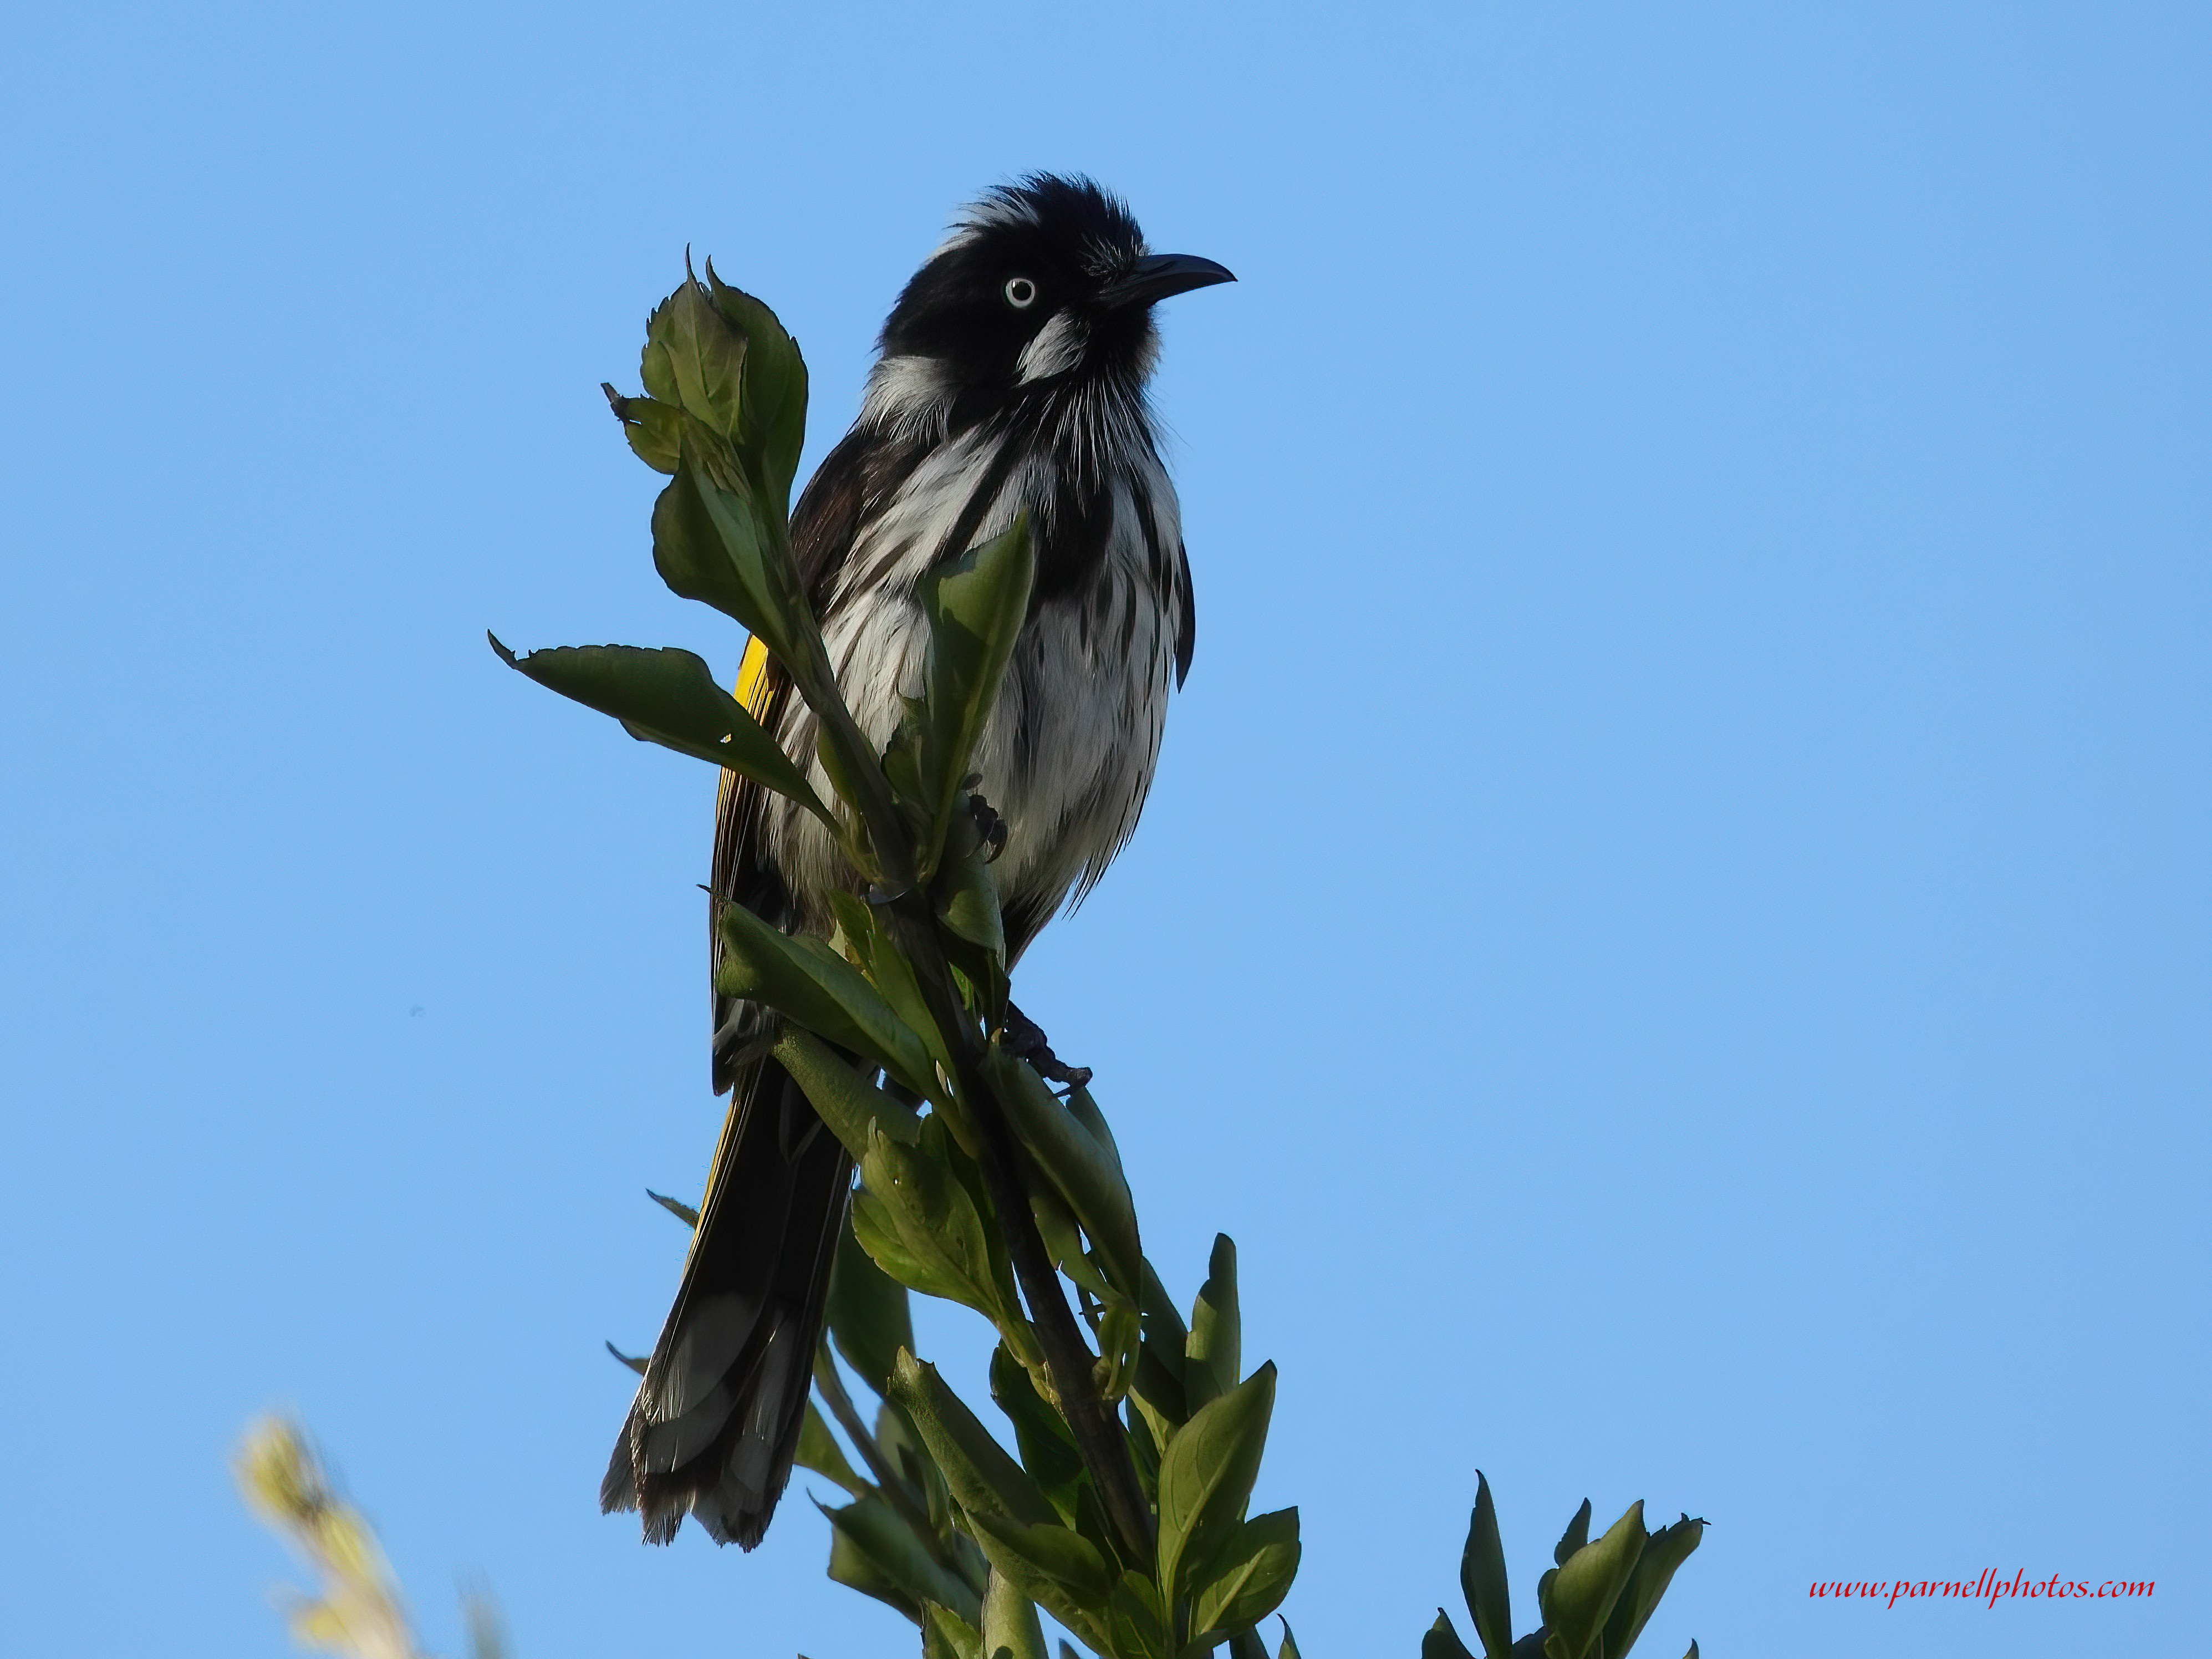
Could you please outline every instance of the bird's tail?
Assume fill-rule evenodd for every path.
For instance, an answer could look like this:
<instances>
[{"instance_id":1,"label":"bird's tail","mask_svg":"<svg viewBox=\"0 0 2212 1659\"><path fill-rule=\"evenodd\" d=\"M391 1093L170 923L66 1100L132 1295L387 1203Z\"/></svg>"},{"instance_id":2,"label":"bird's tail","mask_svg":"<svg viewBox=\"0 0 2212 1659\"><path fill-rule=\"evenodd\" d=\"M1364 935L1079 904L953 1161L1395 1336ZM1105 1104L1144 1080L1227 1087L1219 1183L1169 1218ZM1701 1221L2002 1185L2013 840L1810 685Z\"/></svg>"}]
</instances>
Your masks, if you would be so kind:
<instances>
[{"instance_id":1,"label":"bird's tail","mask_svg":"<svg viewBox=\"0 0 2212 1659\"><path fill-rule=\"evenodd\" d=\"M602 1510L640 1510L647 1542L671 1541L689 1510L716 1540L750 1548L760 1541L790 1475L823 1321L830 1267L849 1200L853 1163L791 1079L772 1058L748 1065L737 1079L679 1290L638 1390L600 1491Z\"/></svg>"}]
</instances>

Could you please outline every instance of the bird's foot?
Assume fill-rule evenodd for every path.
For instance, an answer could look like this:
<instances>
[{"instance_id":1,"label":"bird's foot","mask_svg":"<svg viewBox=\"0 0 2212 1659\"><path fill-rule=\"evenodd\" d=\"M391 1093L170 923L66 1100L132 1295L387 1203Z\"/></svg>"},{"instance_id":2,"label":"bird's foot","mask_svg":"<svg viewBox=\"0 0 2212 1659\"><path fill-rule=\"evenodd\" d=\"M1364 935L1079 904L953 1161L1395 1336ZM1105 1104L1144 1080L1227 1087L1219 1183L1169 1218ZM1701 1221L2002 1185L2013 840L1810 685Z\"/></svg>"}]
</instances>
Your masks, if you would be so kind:
<instances>
[{"instance_id":1,"label":"bird's foot","mask_svg":"<svg viewBox=\"0 0 2212 1659\"><path fill-rule=\"evenodd\" d=\"M1006 848L1009 829L1003 817L979 793L969 793L967 802L981 842L986 851L986 862L994 862ZM972 774L963 782L963 787L971 789L981 781L981 774Z\"/></svg>"},{"instance_id":2,"label":"bird's foot","mask_svg":"<svg viewBox=\"0 0 2212 1659\"><path fill-rule=\"evenodd\" d=\"M1042 1028L1009 1002L1005 1025L1004 1047L1015 1056L1024 1060L1045 1080L1073 1089L1085 1087L1094 1074L1091 1067L1069 1067L1054 1054Z\"/></svg>"}]
</instances>

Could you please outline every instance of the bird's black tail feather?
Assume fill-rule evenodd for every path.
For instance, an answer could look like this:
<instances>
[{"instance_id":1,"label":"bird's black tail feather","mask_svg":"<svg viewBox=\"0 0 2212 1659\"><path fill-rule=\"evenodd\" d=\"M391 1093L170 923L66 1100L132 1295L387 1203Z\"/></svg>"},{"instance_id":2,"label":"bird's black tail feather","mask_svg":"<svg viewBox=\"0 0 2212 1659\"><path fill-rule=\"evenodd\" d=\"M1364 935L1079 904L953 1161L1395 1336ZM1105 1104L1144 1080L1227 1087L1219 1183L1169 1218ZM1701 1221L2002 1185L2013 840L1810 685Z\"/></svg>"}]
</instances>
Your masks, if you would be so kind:
<instances>
[{"instance_id":1,"label":"bird's black tail feather","mask_svg":"<svg viewBox=\"0 0 2212 1659\"><path fill-rule=\"evenodd\" d=\"M852 1160L775 1060L760 1059L738 1078L678 1293L650 1360L601 1488L602 1510L640 1510L647 1541L669 1542L690 1511L717 1541L752 1548L763 1536L791 1474L823 1321L830 1268L851 1193Z\"/></svg>"}]
</instances>

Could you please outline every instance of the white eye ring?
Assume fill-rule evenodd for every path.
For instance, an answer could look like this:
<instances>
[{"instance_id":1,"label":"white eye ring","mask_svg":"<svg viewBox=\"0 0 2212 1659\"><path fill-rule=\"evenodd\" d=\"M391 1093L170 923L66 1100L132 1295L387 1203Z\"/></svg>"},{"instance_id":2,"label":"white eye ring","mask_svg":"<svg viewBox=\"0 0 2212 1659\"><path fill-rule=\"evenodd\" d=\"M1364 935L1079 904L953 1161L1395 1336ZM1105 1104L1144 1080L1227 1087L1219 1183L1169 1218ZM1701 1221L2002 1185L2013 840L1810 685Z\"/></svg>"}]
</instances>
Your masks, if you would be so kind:
<instances>
[{"instance_id":1,"label":"white eye ring","mask_svg":"<svg viewBox=\"0 0 2212 1659\"><path fill-rule=\"evenodd\" d=\"M1015 309L1025 309L1033 304L1037 295L1037 285L1029 277L1018 276L1007 280L1002 291L1006 302Z\"/></svg>"}]
</instances>

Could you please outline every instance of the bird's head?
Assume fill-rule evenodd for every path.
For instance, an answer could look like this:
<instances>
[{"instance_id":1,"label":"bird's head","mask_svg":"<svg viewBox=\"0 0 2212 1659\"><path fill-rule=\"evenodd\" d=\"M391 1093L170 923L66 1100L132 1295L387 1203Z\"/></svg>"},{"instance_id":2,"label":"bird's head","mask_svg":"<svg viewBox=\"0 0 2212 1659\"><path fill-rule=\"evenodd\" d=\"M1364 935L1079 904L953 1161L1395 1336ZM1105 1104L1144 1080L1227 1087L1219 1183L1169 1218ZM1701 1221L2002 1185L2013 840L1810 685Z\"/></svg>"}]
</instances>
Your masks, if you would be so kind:
<instances>
[{"instance_id":1,"label":"bird's head","mask_svg":"<svg viewBox=\"0 0 2212 1659\"><path fill-rule=\"evenodd\" d=\"M1150 253L1127 206L1088 179L1036 175L988 192L963 214L948 239L908 282L884 328L876 387L888 416L919 414L918 404L946 405L1018 396L1025 389L1085 380L1117 382L1133 392L1149 378L1158 343L1151 309L1159 300L1194 289L1235 279L1224 266L1196 256Z\"/></svg>"}]
</instances>

